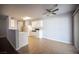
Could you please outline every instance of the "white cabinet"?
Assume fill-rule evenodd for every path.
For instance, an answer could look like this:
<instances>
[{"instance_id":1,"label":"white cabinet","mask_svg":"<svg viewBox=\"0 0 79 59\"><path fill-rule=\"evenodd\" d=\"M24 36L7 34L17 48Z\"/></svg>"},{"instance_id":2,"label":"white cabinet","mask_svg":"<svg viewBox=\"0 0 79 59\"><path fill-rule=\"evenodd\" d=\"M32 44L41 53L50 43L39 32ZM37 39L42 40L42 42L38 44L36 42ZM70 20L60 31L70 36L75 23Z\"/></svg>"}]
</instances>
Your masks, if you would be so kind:
<instances>
[{"instance_id":1,"label":"white cabinet","mask_svg":"<svg viewBox=\"0 0 79 59\"><path fill-rule=\"evenodd\" d=\"M34 36L41 39L43 35L43 31L41 30L38 31L38 30L35 32L31 32L30 36Z\"/></svg>"}]
</instances>

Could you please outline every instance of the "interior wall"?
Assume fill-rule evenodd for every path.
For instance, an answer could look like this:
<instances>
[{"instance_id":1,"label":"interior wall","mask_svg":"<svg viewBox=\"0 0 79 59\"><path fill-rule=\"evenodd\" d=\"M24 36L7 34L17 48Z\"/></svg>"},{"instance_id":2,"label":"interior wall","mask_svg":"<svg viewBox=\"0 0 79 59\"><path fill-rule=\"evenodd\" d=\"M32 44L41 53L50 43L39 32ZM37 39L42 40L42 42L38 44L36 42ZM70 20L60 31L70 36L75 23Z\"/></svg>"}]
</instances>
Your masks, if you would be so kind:
<instances>
[{"instance_id":1,"label":"interior wall","mask_svg":"<svg viewBox=\"0 0 79 59\"><path fill-rule=\"evenodd\" d=\"M8 30L7 34L7 38L14 48L16 48L16 31L14 30Z\"/></svg>"},{"instance_id":2,"label":"interior wall","mask_svg":"<svg viewBox=\"0 0 79 59\"><path fill-rule=\"evenodd\" d=\"M16 48L16 30L13 30L9 29L9 18L8 16L6 20L7 26L6 25L7 29L6 30L7 34L7 38L11 45L15 48Z\"/></svg>"},{"instance_id":3,"label":"interior wall","mask_svg":"<svg viewBox=\"0 0 79 59\"><path fill-rule=\"evenodd\" d=\"M0 37L6 37L6 16L4 16L0 15Z\"/></svg>"},{"instance_id":4,"label":"interior wall","mask_svg":"<svg viewBox=\"0 0 79 59\"><path fill-rule=\"evenodd\" d=\"M79 51L79 12L75 14L74 17L74 40L75 46Z\"/></svg>"},{"instance_id":5,"label":"interior wall","mask_svg":"<svg viewBox=\"0 0 79 59\"><path fill-rule=\"evenodd\" d=\"M17 28L16 35L16 50L21 49L19 48L23 47L28 44L28 33L27 22L25 22L25 29L26 30L22 31L23 23L23 21L18 21L17 24L18 30Z\"/></svg>"},{"instance_id":6,"label":"interior wall","mask_svg":"<svg viewBox=\"0 0 79 59\"><path fill-rule=\"evenodd\" d=\"M63 14L50 17L43 18L43 27L44 25L43 30L43 38L45 38L58 41L66 43L71 43L72 39L72 27L71 29L72 25L72 21L71 23L72 19L72 15L69 13L65 14Z\"/></svg>"},{"instance_id":7,"label":"interior wall","mask_svg":"<svg viewBox=\"0 0 79 59\"><path fill-rule=\"evenodd\" d=\"M14 48L16 47L16 40L15 42L16 38L16 34L15 30L10 30L9 27L9 22L8 17L4 15L0 15L0 37L6 37L10 43L11 43Z\"/></svg>"},{"instance_id":8,"label":"interior wall","mask_svg":"<svg viewBox=\"0 0 79 59\"><path fill-rule=\"evenodd\" d=\"M0 16L2 14L2 10L3 10L2 7L3 9L3 5L1 3L0 6Z\"/></svg>"}]
</instances>

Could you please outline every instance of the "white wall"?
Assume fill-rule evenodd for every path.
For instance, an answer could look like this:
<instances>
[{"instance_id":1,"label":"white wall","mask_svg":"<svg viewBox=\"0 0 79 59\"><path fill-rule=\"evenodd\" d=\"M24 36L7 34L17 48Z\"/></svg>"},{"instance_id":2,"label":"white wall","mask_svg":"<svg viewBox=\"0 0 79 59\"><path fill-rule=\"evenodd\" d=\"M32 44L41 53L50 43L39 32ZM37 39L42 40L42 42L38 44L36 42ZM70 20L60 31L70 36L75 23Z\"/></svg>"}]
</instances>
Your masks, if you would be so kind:
<instances>
[{"instance_id":1,"label":"white wall","mask_svg":"<svg viewBox=\"0 0 79 59\"><path fill-rule=\"evenodd\" d=\"M79 51L79 12L77 13L76 14L75 16L74 14L74 40L75 46Z\"/></svg>"},{"instance_id":2,"label":"white wall","mask_svg":"<svg viewBox=\"0 0 79 59\"><path fill-rule=\"evenodd\" d=\"M26 31L23 32L20 30L22 25L22 22L18 22L18 25L17 23L18 28L16 32L16 50L18 50L23 47L27 45L28 45L28 33L27 22L25 23L26 25Z\"/></svg>"},{"instance_id":3,"label":"white wall","mask_svg":"<svg viewBox=\"0 0 79 59\"><path fill-rule=\"evenodd\" d=\"M17 50L27 45L28 45L28 33L26 32L19 32L19 47L16 48Z\"/></svg>"},{"instance_id":4,"label":"white wall","mask_svg":"<svg viewBox=\"0 0 79 59\"><path fill-rule=\"evenodd\" d=\"M58 41L67 43L71 43L72 39L71 41L72 35L71 36L72 32L72 27L71 29L72 25L72 22L71 24L72 18L71 14L67 13L69 14L64 14L50 17L43 18L43 27L44 25L43 32L43 38L45 38Z\"/></svg>"}]
</instances>

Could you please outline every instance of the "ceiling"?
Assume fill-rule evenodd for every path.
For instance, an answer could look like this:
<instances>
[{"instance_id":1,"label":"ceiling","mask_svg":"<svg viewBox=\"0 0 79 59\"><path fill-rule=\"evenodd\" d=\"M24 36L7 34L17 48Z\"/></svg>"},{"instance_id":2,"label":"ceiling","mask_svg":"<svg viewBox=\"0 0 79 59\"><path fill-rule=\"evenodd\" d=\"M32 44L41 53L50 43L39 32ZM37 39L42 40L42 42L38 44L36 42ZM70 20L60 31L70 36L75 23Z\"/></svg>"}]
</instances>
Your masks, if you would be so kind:
<instances>
[{"instance_id":1,"label":"ceiling","mask_svg":"<svg viewBox=\"0 0 79 59\"><path fill-rule=\"evenodd\" d=\"M3 14L15 17L19 19L22 17L28 16L33 18L32 19L38 18L42 17L44 12L45 12L45 9L49 8L53 8L55 4L25 4L23 5L1 5L3 6L2 9L2 14ZM55 12L58 14L61 14L70 12L74 10L76 6L77 5L67 4L59 4L57 8L59 8L59 11Z\"/></svg>"}]
</instances>

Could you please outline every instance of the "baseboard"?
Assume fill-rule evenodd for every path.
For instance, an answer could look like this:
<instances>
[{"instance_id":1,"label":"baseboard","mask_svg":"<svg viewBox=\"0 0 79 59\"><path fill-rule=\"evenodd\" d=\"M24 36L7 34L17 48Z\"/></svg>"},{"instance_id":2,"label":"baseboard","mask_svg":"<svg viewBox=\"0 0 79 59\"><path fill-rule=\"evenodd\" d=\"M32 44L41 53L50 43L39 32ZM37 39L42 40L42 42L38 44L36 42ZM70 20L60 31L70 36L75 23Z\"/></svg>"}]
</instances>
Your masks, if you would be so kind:
<instances>
[{"instance_id":1,"label":"baseboard","mask_svg":"<svg viewBox=\"0 0 79 59\"><path fill-rule=\"evenodd\" d=\"M69 44L73 44L70 42L68 42L55 39L51 39L46 37L43 37L44 39L51 40L59 42Z\"/></svg>"},{"instance_id":2,"label":"baseboard","mask_svg":"<svg viewBox=\"0 0 79 59\"><path fill-rule=\"evenodd\" d=\"M17 50L21 49L23 47L28 45L29 44L25 44L15 49Z\"/></svg>"},{"instance_id":3,"label":"baseboard","mask_svg":"<svg viewBox=\"0 0 79 59\"><path fill-rule=\"evenodd\" d=\"M16 48L17 51L22 48L20 47Z\"/></svg>"}]
</instances>

